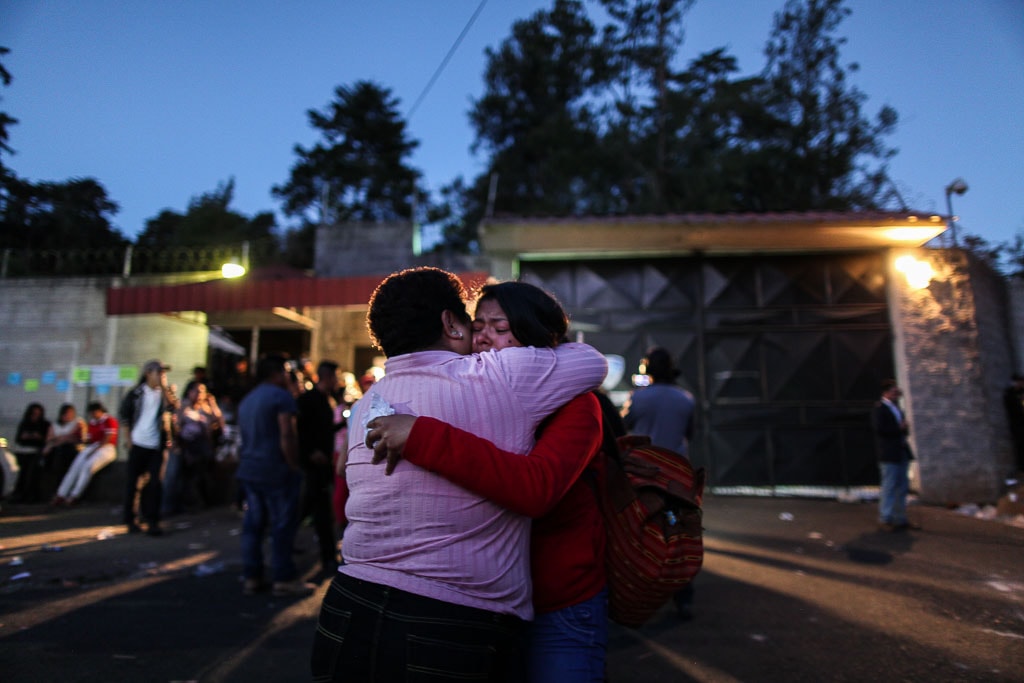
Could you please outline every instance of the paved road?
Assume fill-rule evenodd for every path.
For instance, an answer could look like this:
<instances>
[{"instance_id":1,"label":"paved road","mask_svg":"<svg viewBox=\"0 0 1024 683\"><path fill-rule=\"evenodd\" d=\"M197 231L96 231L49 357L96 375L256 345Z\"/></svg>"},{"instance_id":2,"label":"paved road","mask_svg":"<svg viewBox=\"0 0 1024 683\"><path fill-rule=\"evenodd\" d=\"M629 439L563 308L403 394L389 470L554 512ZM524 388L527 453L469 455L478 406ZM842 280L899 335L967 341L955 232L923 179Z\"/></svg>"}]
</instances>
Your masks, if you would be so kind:
<instances>
[{"instance_id":1,"label":"paved road","mask_svg":"<svg viewBox=\"0 0 1024 683\"><path fill-rule=\"evenodd\" d=\"M897 534L875 532L873 505L794 499L716 498L706 498L706 562L697 583L694 620L680 623L668 607L641 629L612 628L608 675L614 683L713 681L1024 681L1024 528L969 518L941 508L914 508L923 531ZM7 506L0 515L0 676L5 683L31 682L196 681L207 683L307 681L307 659L320 593L303 600L242 596L239 577L238 546L239 515L227 507L170 520L166 537L127 536L116 523L118 511L107 506L87 506L51 514L37 506ZM312 574L316 553L311 531L302 530L299 561Z\"/></svg>"}]
</instances>

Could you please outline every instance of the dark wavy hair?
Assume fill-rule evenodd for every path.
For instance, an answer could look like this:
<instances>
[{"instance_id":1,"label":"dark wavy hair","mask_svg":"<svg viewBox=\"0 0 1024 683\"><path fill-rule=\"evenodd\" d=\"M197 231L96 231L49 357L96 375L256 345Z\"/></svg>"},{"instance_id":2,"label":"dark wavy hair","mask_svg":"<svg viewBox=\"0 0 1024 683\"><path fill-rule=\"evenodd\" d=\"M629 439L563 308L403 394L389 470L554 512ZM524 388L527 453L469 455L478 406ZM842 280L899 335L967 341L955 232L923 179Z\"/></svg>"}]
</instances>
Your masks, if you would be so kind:
<instances>
[{"instance_id":1,"label":"dark wavy hair","mask_svg":"<svg viewBox=\"0 0 1024 683\"><path fill-rule=\"evenodd\" d=\"M655 382L664 384L667 383L674 383L681 373L675 366L671 355L668 350L662 347L653 347L648 350L645 358L646 374L653 378Z\"/></svg>"},{"instance_id":2,"label":"dark wavy hair","mask_svg":"<svg viewBox=\"0 0 1024 683\"><path fill-rule=\"evenodd\" d=\"M466 324L471 322L465 306L466 294L462 281L452 273L434 267L421 267L402 270L387 277L378 286L370 298L366 321L370 336L374 343L388 358L429 348L439 340L443 333L442 314L446 309Z\"/></svg>"},{"instance_id":3,"label":"dark wavy hair","mask_svg":"<svg viewBox=\"0 0 1024 683\"><path fill-rule=\"evenodd\" d=\"M522 345L538 347L553 347L565 340L569 324L568 316L561 305L553 295L538 287L528 283L516 281L488 284L483 287L477 303L493 300L502 308L509 322L511 332Z\"/></svg>"},{"instance_id":4,"label":"dark wavy hair","mask_svg":"<svg viewBox=\"0 0 1024 683\"><path fill-rule=\"evenodd\" d=\"M256 369L256 380L260 382L266 381L277 374L285 372L288 360L283 354L268 354L258 359Z\"/></svg>"},{"instance_id":5,"label":"dark wavy hair","mask_svg":"<svg viewBox=\"0 0 1024 683\"><path fill-rule=\"evenodd\" d=\"M41 421L45 420L45 408L41 403L33 402L28 404L24 411L20 424L30 424L31 413L37 409L39 412L39 420Z\"/></svg>"}]
</instances>

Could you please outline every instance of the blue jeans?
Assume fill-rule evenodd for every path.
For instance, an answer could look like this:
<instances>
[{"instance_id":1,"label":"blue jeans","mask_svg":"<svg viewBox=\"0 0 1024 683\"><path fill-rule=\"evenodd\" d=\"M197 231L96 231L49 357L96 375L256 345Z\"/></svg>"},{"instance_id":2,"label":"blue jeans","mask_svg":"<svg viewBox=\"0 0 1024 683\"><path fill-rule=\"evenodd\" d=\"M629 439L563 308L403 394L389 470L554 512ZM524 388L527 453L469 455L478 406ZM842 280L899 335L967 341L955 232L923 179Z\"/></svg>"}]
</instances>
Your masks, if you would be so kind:
<instances>
[{"instance_id":1,"label":"blue jeans","mask_svg":"<svg viewBox=\"0 0 1024 683\"><path fill-rule=\"evenodd\" d=\"M271 575L274 582L294 581L298 574L293 558L294 543L297 531L297 516L301 478L297 473L286 482L269 485L239 480L245 494L246 508L242 526L241 545L245 578L262 580L264 572L262 545L268 529L271 537Z\"/></svg>"},{"instance_id":2,"label":"blue jeans","mask_svg":"<svg viewBox=\"0 0 1024 683\"><path fill-rule=\"evenodd\" d=\"M552 612L537 615L530 627L529 644L529 683L602 683L605 679L605 664L608 640L607 589L603 589L600 593L586 601Z\"/></svg>"},{"instance_id":3,"label":"blue jeans","mask_svg":"<svg viewBox=\"0 0 1024 683\"><path fill-rule=\"evenodd\" d=\"M879 505L879 519L881 523L899 525L907 523L906 501L909 490L908 461L904 460L898 463L882 462L880 466L881 483Z\"/></svg>"}]
</instances>

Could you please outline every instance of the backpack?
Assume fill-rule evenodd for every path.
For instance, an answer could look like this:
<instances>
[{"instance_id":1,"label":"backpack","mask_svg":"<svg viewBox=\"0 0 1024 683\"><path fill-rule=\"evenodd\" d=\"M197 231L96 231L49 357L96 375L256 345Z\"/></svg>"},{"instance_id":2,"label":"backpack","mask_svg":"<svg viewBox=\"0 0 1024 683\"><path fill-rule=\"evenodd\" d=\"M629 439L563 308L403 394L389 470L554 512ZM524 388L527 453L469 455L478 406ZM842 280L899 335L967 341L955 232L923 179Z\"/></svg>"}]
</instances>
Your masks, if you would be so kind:
<instances>
[{"instance_id":1,"label":"backpack","mask_svg":"<svg viewBox=\"0 0 1024 683\"><path fill-rule=\"evenodd\" d=\"M627 436L618 438L620 458L606 457L606 475L604 484L595 486L600 510L606 526L606 566L609 595L609 618L620 624L633 627L642 625L676 593L685 587L700 571L703 555L701 502L705 483L705 470L701 468L695 471L687 457L668 449L651 446L649 437Z\"/></svg>"}]
</instances>

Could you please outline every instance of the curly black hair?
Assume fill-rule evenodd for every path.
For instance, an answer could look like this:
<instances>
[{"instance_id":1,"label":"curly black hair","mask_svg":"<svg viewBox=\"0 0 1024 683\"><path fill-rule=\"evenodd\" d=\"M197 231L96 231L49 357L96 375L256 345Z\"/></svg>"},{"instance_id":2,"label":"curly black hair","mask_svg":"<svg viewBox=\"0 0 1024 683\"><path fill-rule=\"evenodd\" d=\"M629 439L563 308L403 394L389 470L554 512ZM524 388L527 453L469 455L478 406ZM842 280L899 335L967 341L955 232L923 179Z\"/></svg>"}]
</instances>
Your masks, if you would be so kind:
<instances>
[{"instance_id":1,"label":"curly black hair","mask_svg":"<svg viewBox=\"0 0 1024 683\"><path fill-rule=\"evenodd\" d=\"M443 333L441 314L447 310L467 324L471 321L465 307L466 293L462 282L452 273L434 267L418 267L393 273L382 281L371 296L367 316L367 327L374 343L387 357L391 357L425 349L435 344Z\"/></svg>"},{"instance_id":2,"label":"curly black hair","mask_svg":"<svg viewBox=\"0 0 1024 683\"><path fill-rule=\"evenodd\" d=\"M524 346L545 347L553 347L564 341L569 325L568 317L560 303L551 294L540 288L528 283L515 281L484 285L477 303L489 300L495 301L505 313L513 336Z\"/></svg>"}]
</instances>

